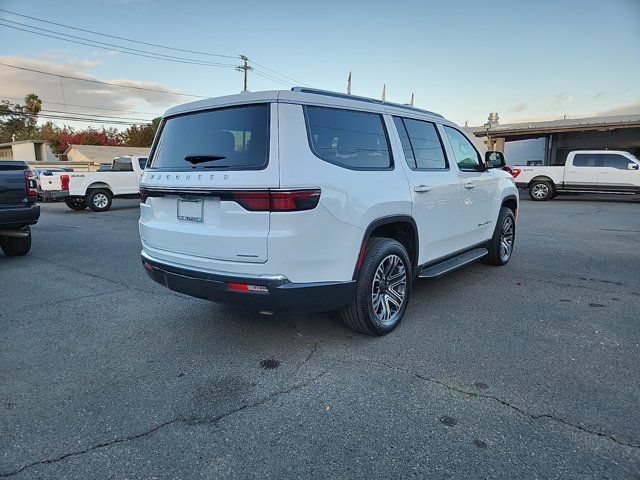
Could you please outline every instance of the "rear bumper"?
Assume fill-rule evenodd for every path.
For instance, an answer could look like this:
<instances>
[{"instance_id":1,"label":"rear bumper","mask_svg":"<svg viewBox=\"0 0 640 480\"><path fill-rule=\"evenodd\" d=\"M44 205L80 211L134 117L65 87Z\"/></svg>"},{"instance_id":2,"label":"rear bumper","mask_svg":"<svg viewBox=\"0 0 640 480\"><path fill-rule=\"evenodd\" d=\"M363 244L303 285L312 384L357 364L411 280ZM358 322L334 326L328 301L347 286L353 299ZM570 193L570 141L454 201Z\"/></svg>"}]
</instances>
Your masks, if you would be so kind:
<instances>
[{"instance_id":1,"label":"rear bumper","mask_svg":"<svg viewBox=\"0 0 640 480\"><path fill-rule=\"evenodd\" d=\"M349 305L355 296L355 281L335 282L293 283L283 276L246 276L222 273L212 273L171 265L151 258L143 252L141 257L143 265L149 276L155 281L174 291L195 297L222 303L238 304L261 310L277 311L282 310L301 312L319 312L333 310ZM267 287L268 292L252 292L233 290L228 287L228 283L237 283Z\"/></svg>"},{"instance_id":2,"label":"rear bumper","mask_svg":"<svg viewBox=\"0 0 640 480\"><path fill-rule=\"evenodd\" d=\"M41 190L40 194L43 199L46 200L60 200L65 198L69 196L69 190L57 190L51 191L45 190Z\"/></svg>"},{"instance_id":3,"label":"rear bumper","mask_svg":"<svg viewBox=\"0 0 640 480\"><path fill-rule=\"evenodd\" d=\"M8 208L0 207L0 227L5 228L20 228L29 225L37 224L40 214L40 206L36 203L31 203L18 206L13 206Z\"/></svg>"}]
</instances>

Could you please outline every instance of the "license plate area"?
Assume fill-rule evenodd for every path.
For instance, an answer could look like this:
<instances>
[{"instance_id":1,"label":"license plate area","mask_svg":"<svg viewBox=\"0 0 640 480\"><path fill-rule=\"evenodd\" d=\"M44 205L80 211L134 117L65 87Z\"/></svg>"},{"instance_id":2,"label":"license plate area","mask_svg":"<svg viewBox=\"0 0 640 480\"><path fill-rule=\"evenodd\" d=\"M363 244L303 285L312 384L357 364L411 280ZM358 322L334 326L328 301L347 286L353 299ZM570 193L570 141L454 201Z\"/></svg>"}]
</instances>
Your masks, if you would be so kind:
<instances>
[{"instance_id":1,"label":"license plate area","mask_svg":"<svg viewBox=\"0 0 640 480\"><path fill-rule=\"evenodd\" d=\"M178 220L200 223L203 222L204 199L200 198L179 198L177 201L177 216Z\"/></svg>"}]
</instances>

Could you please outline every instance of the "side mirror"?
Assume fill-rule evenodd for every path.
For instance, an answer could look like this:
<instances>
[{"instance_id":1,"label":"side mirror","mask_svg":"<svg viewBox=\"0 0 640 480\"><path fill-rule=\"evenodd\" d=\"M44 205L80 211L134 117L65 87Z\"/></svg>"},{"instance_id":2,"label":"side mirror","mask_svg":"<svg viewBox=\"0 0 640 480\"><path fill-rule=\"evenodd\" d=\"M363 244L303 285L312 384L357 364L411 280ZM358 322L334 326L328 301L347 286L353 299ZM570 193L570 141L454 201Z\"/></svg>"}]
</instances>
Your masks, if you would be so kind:
<instances>
[{"instance_id":1,"label":"side mirror","mask_svg":"<svg viewBox=\"0 0 640 480\"><path fill-rule=\"evenodd\" d=\"M638 164L631 162L628 165L628 170L639 170L640 168L640 166Z\"/></svg>"},{"instance_id":2,"label":"side mirror","mask_svg":"<svg viewBox=\"0 0 640 480\"><path fill-rule=\"evenodd\" d=\"M505 158L503 153L499 151L487 151L485 154L485 164L487 169L504 168L506 164Z\"/></svg>"}]
</instances>

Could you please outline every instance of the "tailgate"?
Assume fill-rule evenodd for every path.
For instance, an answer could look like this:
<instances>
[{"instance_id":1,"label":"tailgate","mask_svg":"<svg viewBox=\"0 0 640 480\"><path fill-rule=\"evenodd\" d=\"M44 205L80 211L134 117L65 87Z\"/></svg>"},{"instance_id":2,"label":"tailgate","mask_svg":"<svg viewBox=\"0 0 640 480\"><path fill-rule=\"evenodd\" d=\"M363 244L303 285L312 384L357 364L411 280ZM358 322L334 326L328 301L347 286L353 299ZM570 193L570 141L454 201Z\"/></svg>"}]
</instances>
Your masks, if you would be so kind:
<instances>
[{"instance_id":1,"label":"tailgate","mask_svg":"<svg viewBox=\"0 0 640 480\"><path fill-rule=\"evenodd\" d=\"M28 196L26 186L25 174L24 173L27 168L22 162L0 162L0 204L9 205L21 204L27 201Z\"/></svg>"},{"instance_id":2,"label":"tailgate","mask_svg":"<svg viewBox=\"0 0 640 480\"><path fill-rule=\"evenodd\" d=\"M270 225L270 217L267 190L279 186L276 109L265 103L191 113L165 119L151 155L150 168L145 171L141 181L142 199L140 225L140 235L145 246L179 254L215 260L262 263L268 261L267 242Z\"/></svg>"},{"instance_id":3,"label":"tailgate","mask_svg":"<svg viewBox=\"0 0 640 480\"><path fill-rule=\"evenodd\" d=\"M60 175L63 174L69 175L68 173L56 172L51 172L47 174L44 173L39 176L40 188L44 191L56 191L61 190L61 182Z\"/></svg>"}]
</instances>

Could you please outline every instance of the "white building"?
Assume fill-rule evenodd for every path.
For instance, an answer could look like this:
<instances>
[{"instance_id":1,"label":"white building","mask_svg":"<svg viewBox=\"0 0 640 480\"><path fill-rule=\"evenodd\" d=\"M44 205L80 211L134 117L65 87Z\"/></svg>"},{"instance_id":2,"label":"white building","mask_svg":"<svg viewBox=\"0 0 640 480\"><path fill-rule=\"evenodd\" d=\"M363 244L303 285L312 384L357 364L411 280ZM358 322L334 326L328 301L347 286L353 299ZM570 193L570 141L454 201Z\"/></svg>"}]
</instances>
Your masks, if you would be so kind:
<instances>
[{"instance_id":1,"label":"white building","mask_svg":"<svg viewBox=\"0 0 640 480\"><path fill-rule=\"evenodd\" d=\"M46 162L55 162L58 160L45 140L26 140L0 144L0 160L21 160L29 163Z\"/></svg>"},{"instance_id":2,"label":"white building","mask_svg":"<svg viewBox=\"0 0 640 480\"><path fill-rule=\"evenodd\" d=\"M95 162L103 164L111 164L115 157L131 155L134 156L148 156L151 148L139 147L105 146L87 145L70 145L64 153L70 162Z\"/></svg>"}]
</instances>

